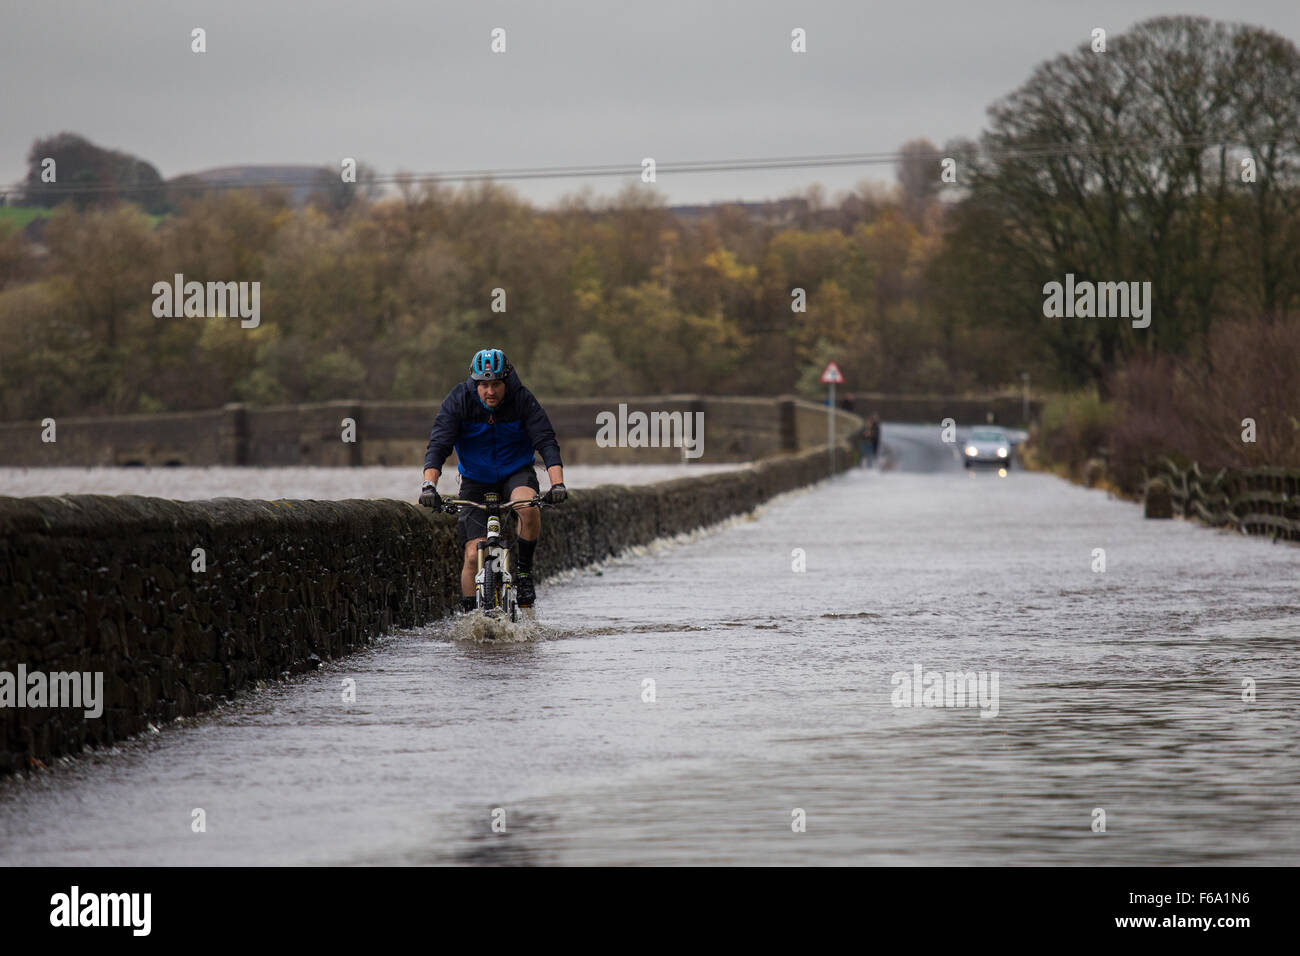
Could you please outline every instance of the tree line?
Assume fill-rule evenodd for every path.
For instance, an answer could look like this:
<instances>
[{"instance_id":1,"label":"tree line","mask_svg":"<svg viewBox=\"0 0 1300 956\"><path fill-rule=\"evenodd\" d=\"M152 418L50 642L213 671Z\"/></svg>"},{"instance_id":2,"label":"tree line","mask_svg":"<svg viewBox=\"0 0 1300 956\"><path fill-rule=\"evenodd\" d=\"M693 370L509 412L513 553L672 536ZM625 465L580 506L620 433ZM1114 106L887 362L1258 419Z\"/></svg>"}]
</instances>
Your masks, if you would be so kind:
<instances>
[{"instance_id":1,"label":"tree line","mask_svg":"<svg viewBox=\"0 0 1300 956\"><path fill-rule=\"evenodd\" d=\"M294 207L277 191L217 191L192 197L156 225L131 203L57 206L41 237L44 256L17 232L0 241L0 369L6 418L210 407L232 400L263 404L341 398L434 400L466 374L470 355L487 344L504 347L536 392L557 396L642 393L778 394L798 388L817 394L816 373L834 357L859 390L946 391L1017 379L1013 336L983 355L947 335L941 317L930 305L924 271L942 246L943 207L936 201L911 212L890 191L867 187L829 205L812 189L801 202L777 207L790 221L765 220L762 211L723 205L692 219L674 214L650 186L631 186L610 200L574 195L551 209L536 209L499 184L481 183L459 189L426 184L385 201ZM226 317L156 318L151 287L177 274L196 282L260 281L262 322L251 330Z\"/></svg>"},{"instance_id":2,"label":"tree line","mask_svg":"<svg viewBox=\"0 0 1300 956\"><path fill-rule=\"evenodd\" d=\"M1025 372L1038 389L1091 392L1122 421L1141 411L1143 387L1204 394L1219 365L1258 380L1218 406L1194 410L1217 435L1245 415L1235 404L1265 406L1274 426L1296 417L1294 367L1266 353L1291 337L1300 285L1300 58L1294 43L1266 30L1191 16L1142 22L1098 49L1088 43L1038 66L1023 85L990 107L988 130L976 141L911 142L900 150L893 190L868 184L828 201L818 186L766 211L725 204L688 217L669 209L653 186L630 186L610 200L579 193L540 209L498 184L403 186L393 199L338 187L299 207L275 190L169 193L168 215L155 225L138 206L111 195L57 206L38 245L12 230L0 234L0 390L5 418L210 407L232 400L263 404L340 398L436 400L465 373L468 357L485 344L504 347L533 389L544 396L685 392L819 395L816 374L833 357L845 372L849 391L956 392L1018 386ZM158 319L150 311L152 285L180 273L192 281L259 281L263 320L256 330L219 316ZM1152 322L1144 329L1116 319L1045 317L1044 286L1068 274L1087 282L1151 282ZM141 180L139 167L120 160L114 168Z\"/></svg>"}]
</instances>

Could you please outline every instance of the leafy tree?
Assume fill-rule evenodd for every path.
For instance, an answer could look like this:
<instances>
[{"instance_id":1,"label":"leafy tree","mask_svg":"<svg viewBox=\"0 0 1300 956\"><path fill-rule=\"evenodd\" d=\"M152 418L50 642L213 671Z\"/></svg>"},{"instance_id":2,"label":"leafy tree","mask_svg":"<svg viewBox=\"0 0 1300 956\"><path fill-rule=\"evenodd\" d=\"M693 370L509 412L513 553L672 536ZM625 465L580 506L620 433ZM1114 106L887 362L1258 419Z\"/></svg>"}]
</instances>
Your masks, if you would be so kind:
<instances>
[{"instance_id":1,"label":"leafy tree","mask_svg":"<svg viewBox=\"0 0 1300 956\"><path fill-rule=\"evenodd\" d=\"M169 209L165 185L154 166L129 154L99 147L79 135L66 132L34 141L27 157L28 166L23 203L51 207L70 200L79 207L110 205L125 199L137 202L150 213L161 214ZM53 160L56 179L52 183L42 181L46 160Z\"/></svg>"}]
</instances>

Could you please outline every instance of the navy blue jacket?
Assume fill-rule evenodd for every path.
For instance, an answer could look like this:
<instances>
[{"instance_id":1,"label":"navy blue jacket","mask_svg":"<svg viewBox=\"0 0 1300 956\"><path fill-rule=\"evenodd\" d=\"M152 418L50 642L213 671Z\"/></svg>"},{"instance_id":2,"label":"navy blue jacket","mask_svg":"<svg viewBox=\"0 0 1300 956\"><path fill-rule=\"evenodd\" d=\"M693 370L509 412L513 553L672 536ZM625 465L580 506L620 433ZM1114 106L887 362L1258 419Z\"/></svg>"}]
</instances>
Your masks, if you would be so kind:
<instances>
[{"instance_id":1,"label":"navy blue jacket","mask_svg":"<svg viewBox=\"0 0 1300 956\"><path fill-rule=\"evenodd\" d=\"M471 378L459 383L443 400L431 431L426 453L425 469L440 469L454 446L457 453L459 474L481 483L498 483L521 469L532 465L535 451L540 453L546 467L562 465L559 446L548 417L533 394L521 382L512 367L505 378L506 392L496 410L489 410L478 398L476 384Z\"/></svg>"}]
</instances>

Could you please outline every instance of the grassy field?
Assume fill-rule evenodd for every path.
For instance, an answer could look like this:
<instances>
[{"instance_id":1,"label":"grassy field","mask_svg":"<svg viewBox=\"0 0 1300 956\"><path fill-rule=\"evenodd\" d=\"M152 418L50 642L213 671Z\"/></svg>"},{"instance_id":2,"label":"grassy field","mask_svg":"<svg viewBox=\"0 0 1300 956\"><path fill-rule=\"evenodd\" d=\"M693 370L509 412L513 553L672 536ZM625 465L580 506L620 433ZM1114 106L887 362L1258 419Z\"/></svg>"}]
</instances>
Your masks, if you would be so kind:
<instances>
[{"instance_id":1,"label":"grassy field","mask_svg":"<svg viewBox=\"0 0 1300 956\"><path fill-rule=\"evenodd\" d=\"M0 228L4 228L8 223L17 229L22 229L33 220L38 218L49 217L54 210L50 208L26 206L0 206ZM146 214L155 227L169 215L167 214Z\"/></svg>"},{"instance_id":2,"label":"grassy field","mask_svg":"<svg viewBox=\"0 0 1300 956\"><path fill-rule=\"evenodd\" d=\"M0 210L0 225L11 224L17 229L21 229L34 219L49 216L52 210L42 207L12 206L2 206Z\"/></svg>"}]
</instances>

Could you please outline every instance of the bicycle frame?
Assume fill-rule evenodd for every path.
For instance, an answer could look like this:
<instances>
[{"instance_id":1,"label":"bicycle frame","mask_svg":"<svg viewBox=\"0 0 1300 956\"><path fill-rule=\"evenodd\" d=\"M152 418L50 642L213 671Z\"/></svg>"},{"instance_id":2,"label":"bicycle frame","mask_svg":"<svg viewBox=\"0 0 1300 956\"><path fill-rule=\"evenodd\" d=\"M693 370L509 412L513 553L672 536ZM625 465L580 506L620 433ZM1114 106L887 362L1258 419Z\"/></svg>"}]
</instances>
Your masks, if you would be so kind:
<instances>
[{"instance_id":1,"label":"bicycle frame","mask_svg":"<svg viewBox=\"0 0 1300 956\"><path fill-rule=\"evenodd\" d=\"M475 578L476 607L485 614L492 616L503 615L514 621L519 620L509 546L502 539L502 512L515 513L522 507L541 507L545 504L539 494L531 498L502 501L496 493L485 493L483 503L456 498L443 498L444 512L453 513L458 507L467 506L476 508L487 513L487 535L477 544L477 566Z\"/></svg>"}]
</instances>

